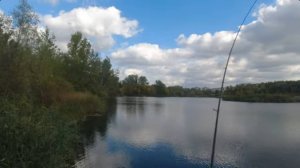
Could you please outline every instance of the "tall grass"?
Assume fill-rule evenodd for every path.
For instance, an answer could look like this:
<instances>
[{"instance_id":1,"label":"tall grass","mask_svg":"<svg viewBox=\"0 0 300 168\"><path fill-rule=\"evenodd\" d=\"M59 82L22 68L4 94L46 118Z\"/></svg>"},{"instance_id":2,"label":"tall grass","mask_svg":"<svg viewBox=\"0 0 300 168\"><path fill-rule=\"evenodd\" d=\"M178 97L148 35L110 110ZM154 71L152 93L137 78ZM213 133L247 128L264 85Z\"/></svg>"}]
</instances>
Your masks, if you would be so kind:
<instances>
[{"instance_id":1,"label":"tall grass","mask_svg":"<svg viewBox=\"0 0 300 168\"><path fill-rule=\"evenodd\" d=\"M0 141L0 168L61 168L72 167L73 164L76 157L76 148L80 142L78 125L78 121L85 115L91 113L97 109L100 111L104 108L102 103L99 98L88 93L75 93L66 94L62 97L61 102L50 107L36 106L26 100L15 102L9 100L1 99L0 104L0 130L1 134Z\"/></svg>"}]
</instances>

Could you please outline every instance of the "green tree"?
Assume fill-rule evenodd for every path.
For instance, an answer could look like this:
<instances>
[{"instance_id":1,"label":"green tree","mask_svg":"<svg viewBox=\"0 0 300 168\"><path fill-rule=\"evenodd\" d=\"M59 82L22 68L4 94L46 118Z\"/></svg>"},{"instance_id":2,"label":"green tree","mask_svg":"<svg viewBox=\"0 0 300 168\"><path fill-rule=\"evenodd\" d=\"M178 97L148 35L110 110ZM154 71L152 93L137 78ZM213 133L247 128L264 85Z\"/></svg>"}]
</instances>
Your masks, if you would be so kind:
<instances>
[{"instance_id":1,"label":"green tree","mask_svg":"<svg viewBox=\"0 0 300 168\"><path fill-rule=\"evenodd\" d=\"M138 80L139 79L138 75L128 75L122 82L122 92L124 95L131 96L135 96L139 95Z\"/></svg>"},{"instance_id":2,"label":"green tree","mask_svg":"<svg viewBox=\"0 0 300 168\"><path fill-rule=\"evenodd\" d=\"M138 79L139 95L147 96L151 95L151 87L149 85L148 79L144 76L140 76Z\"/></svg>"},{"instance_id":3,"label":"green tree","mask_svg":"<svg viewBox=\"0 0 300 168\"><path fill-rule=\"evenodd\" d=\"M11 21L7 16L1 14L0 21L0 62L0 87L1 92L0 94L4 95L9 98L16 97L20 98L28 96L30 92L30 83L29 79L30 73L29 64L30 62L29 57L31 56L31 52L29 52L23 47L19 45L19 43L14 40L14 31L10 29L10 25Z\"/></svg>"},{"instance_id":4,"label":"green tree","mask_svg":"<svg viewBox=\"0 0 300 168\"><path fill-rule=\"evenodd\" d=\"M90 61L92 57L93 59L95 54L91 46L91 45L86 38L83 37L82 33L78 32L77 32L71 36L71 40L68 44L68 52L65 58L66 70L66 76L69 81L74 85L75 89L79 91L83 91L87 90L90 80Z\"/></svg>"},{"instance_id":5,"label":"green tree","mask_svg":"<svg viewBox=\"0 0 300 168\"><path fill-rule=\"evenodd\" d=\"M145 76L141 76L139 77L138 78L138 84L144 86L149 84L148 80Z\"/></svg>"},{"instance_id":6,"label":"green tree","mask_svg":"<svg viewBox=\"0 0 300 168\"><path fill-rule=\"evenodd\" d=\"M184 94L184 88L181 86L171 86L167 88L169 89L168 90L169 96L183 96Z\"/></svg>"},{"instance_id":7,"label":"green tree","mask_svg":"<svg viewBox=\"0 0 300 168\"><path fill-rule=\"evenodd\" d=\"M68 52L65 57L64 61L66 65L66 76L68 80L72 83L76 90L81 91L88 91L99 96L111 97L115 96L118 92L118 75L115 70L113 70L111 63L109 58L107 56L102 62L97 53L94 52L90 43L87 39L83 37L82 33L77 32L71 36L71 39L68 45Z\"/></svg>"},{"instance_id":8,"label":"green tree","mask_svg":"<svg viewBox=\"0 0 300 168\"><path fill-rule=\"evenodd\" d=\"M167 91L166 86L162 81L158 80L156 80L154 86L156 93L157 96L166 96L167 95Z\"/></svg>"},{"instance_id":9,"label":"green tree","mask_svg":"<svg viewBox=\"0 0 300 168\"><path fill-rule=\"evenodd\" d=\"M38 26L37 25L39 21L38 18L37 14L33 11L31 6L30 5L27 1L28 0L20 0L20 2L13 12L13 18L14 24L17 28L17 33L16 35L19 42L26 46L29 46L33 48L37 46L37 43L39 39L39 34L37 30Z\"/></svg>"},{"instance_id":10,"label":"green tree","mask_svg":"<svg viewBox=\"0 0 300 168\"><path fill-rule=\"evenodd\" d=\"M107 94L105 95L108 97L113 97L117 95L118 91L118 84L119 82L118 73L114 70L112 68L111 62L109 58L107 56L103 61L101 71L101 82L102 86L106 89Z\"/></svg>"},{"instance_id":11,"label":"green tree","mask_svg":"<svg viewBox=\"0 0 300 168\"><path fill-rule=\"evenodd\" d=\"M139 79L138 75L128 75L123 81L122 83L128 85L137 85L138 83L138 77Z\"/></svg>"}]
</instances>

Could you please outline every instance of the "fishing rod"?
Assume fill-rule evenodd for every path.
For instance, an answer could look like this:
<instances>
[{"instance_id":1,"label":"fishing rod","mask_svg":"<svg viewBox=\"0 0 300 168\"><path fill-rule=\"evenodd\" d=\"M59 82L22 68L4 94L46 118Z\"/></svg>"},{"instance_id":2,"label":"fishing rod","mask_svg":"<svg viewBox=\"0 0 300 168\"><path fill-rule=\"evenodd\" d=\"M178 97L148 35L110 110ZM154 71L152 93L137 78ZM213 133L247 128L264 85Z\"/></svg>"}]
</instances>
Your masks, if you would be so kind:
<instances>
[{"instance_id":1,"label":"fishing rod","mask_svg":"<svg viewBox=\"0 0 300 168\"><path fill-rule=\"evenodd\" d=\"M238 30L234 39L231 47L229 52L226 64L223 75L223 77L220 89L218 104L217 110L215 110L217 114L216 117L214 132L212 148L210 164L210 168L213 168L214 164L215 151L216 141L218 126L219 116L222 99L223 97L224 83L227 71L227 70L232 53L236 42L242 28L247 18L251 12L258 0L255 0L249 9L244 18L241 24L240 25Z\"/></svg>"}]
</instances>

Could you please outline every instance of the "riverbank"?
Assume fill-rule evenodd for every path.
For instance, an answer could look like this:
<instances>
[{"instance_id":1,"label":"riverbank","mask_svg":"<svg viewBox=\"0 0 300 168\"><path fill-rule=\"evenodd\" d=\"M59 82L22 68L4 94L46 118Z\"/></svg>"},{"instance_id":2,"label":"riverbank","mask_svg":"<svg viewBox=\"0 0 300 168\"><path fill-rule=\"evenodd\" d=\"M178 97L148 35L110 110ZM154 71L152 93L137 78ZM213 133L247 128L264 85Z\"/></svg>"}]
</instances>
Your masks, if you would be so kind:
<instances>
[{"instance_id":1,"label":"riverbank","mask_svg":"<svg viewBox=\"0 0 300 168\"><path fill-rule=\"evenodd\" d=\"M294 102L300 102L300 81L276 81L272 82L261 83L251 84L241 84L234 86L227 86L224 92L224 100L236 101L249 102L273 102L277 103Z\"/></svg>"},{"instance_id":2,"label":"riverbank","mask_svg":"<svg viewBox=\"0 0 300 168\"><path fill-rule=\"evenodd\" d=\"M17 101L8 101L4 99L1 99L0 104L0 130L1 134L0 143L0 167L6 168L13 167L28 167L59 168L72 167L77 156L78 147L81 143L79 124L84 117L95 109L99 109L98 113L105 108L103 101L94 97L86 97L76 101L73 100L68 102L56 104L50 107L46 107L41 105L34 105L26 100L15 102Z\"/></svg>"},{"instance_id":3,"label":"riverbank","mask_svg":"<svg viewBox=\"0 0 300 168\"><path fill-rule=\"evenodd\" d=\"M285 103L300 102L300 96L288 95L280 95L274 94L276 95L272 95L268 94L270 95L255 95L231 96L225 96L224 95L223 100L228 101L246 102L255 102L272 103Z\"/></svg>"}]
</instances>

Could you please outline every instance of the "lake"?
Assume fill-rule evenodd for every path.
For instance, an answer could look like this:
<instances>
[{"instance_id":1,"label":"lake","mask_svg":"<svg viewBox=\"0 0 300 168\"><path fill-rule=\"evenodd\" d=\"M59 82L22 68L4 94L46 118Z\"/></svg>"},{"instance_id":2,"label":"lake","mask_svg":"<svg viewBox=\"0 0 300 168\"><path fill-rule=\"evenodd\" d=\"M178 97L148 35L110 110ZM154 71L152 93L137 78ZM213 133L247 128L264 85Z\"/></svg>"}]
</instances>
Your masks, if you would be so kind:
<instances>
[{"instance_id":1,"label":"lake","mask_svg":"<svg viewBox=\"0 0 300 168\"><path fill-rule=\"evenodd\" d=\"M84 149L82 154L75 167L80 168L174 168L208 168L209 166L215 117L216 113L212 110L217 106L217 99L213 98L165 98L143 97L120 97L111 103L107 112L101 116L88 116L82 126L83 141ZM217 140L216 153L216 167L223 168L232 168L236 167L249 168L300 168L300 103L247 103L223 101L220 114L220 120Z\"/></svg>"}]
</instances>

